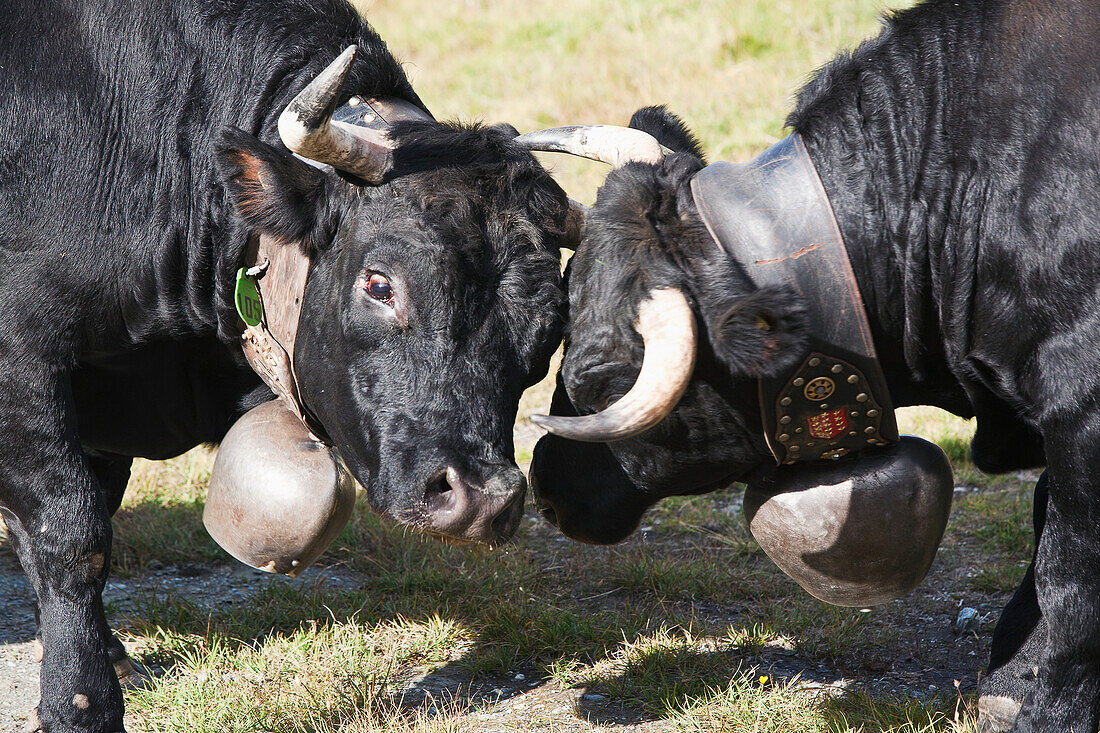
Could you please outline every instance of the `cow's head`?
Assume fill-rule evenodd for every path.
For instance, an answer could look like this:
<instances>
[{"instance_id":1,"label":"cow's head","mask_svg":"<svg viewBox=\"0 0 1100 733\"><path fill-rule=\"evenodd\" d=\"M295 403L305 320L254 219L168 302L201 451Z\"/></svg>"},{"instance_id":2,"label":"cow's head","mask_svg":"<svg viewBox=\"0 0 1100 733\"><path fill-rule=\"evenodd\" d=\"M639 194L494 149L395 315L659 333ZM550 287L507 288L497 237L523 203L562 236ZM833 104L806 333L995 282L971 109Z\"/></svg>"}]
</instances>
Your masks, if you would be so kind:
<instances>
[{"instance_id":1,"label":"cow's head","mask_svg":"<svg viewBox=\"0 0 1100 733\"><path fill-rule=\"evenodd\" d=\"M697 142L681 121L663 109L647 108L635 114L630 127L649 132L672 153L661 156L590 156L624 164L609 174L587 219L586 234L568 266L569 318L564 357L549 418L542 421L550 431L535 448L531 479L542 513L570 536L593 543L615 543L633 532L645 511L664 496L704 493L744 479L754 468L773 461L764 441L756 399L756 378L785 371L800 356L805 340L805 320L799 300L786 290L756 290L708 234L693 201L689 180L705 164ZM554 149L585 154L569 144Z\"/></svg>"},{"instance_id":2,"label":"cow's head","mask_svg":"<svg viewBox=\"0 0 1100 733\"><path fill-rule=\"evenodd\" d=\"M558 259L569 204L562 190L518 143L512 128L448 125L429 120L401 122L380 133L332 122L332 110L350 94L340 88L351 57L339 59L289 106L280 121L281 137L300 157L233 128L223 130L218 144L223 180L247 228L308 251L311 263L299 324L294 361L303 401L331 437L375 509L423 531L462 540L496 542L511 536L521 516L527 481L514 463L512 429L521 392L544 375L561 333L564 298ZM332 166L320 168L303 161L302 156Z\"/></svg>"}]
</instances>

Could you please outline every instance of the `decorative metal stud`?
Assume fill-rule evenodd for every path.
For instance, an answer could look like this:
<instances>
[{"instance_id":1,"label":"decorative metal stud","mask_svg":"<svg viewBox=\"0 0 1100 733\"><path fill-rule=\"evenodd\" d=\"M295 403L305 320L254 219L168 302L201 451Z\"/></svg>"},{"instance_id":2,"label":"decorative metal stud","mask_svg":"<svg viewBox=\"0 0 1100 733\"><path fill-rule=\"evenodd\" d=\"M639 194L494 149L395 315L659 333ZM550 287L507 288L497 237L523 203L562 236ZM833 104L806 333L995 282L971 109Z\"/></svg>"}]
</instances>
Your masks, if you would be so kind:
<instances>
[{"instance_id":1,"label":"decorative metal stud","mask_svg":"<svg viewBox=\"0 0 1100 733\"><path fill-rule=\"evenodd\" d=\"M354 107L358 106L362 103L362 99L357 96L352 96L348 101L348 105Z\"/></svg>"},{"instance_id":2,"label":"decorative metal stud","mask_svg":"<svg viewBox=\"0 0 1100 733\"><path fill-rule=\"evenodd\" d=\"M859 381L859 379L857 375L853 374L847 378L847 382L851 384L853 384Z\"/></svg>"},{"instance_id":3,"label":"decorative metal stud","mask_svg":"<svg viewBox=\"0 0 1100 733\"><path fill-rule=\"evenodd\" d=\"M864 430L865 434L871 435L875 433L876 431L875 427L871 426L869 426Z\"/></svg>"},{"instance_id":4,"label":"decorative metal stud","mask_svg":"<svg viewBox=\"0 0 1100 733\"><path fill-rule=\"evenodd\" d=\"M792 384L797 387L802 387L805 382L805 381L802 377L798 377L793 380Z\"/></svg>"},{"instance_id":5,"label":"decorative metal stud","mask_svg":"<svg viewBox=\"0 0 1100 733\"><path fill-rule=\"evenodd\" d=\"M872 409L867 412L868 417L872 417L873 418L878 416L879 415L879 411L874 409Z\"/></svg>"},{"instance_id":6,"label":"decorative metal stud","mask_svg":"<svg viewBox=\"0 0 1100 733\"><path fill-rule=\"evenodd\" d=\"M778 436L780 437L778 438L780 442L786 442L790 440L790 435L785 433Z\"/></svg>"},{"instance_id":7,"label":"decorative metal stud","mask_svg":"<svg viewBox=\"0 0 1100 733\"><path fill-rule=\"evenodd\" d=\"M839 364L834 364L831 369L832 373L839 373L842 371L843 367Z\"/></svg>"},{"instance_id":8,"label":"decorative metal stud","mask_svg":"<svg viewBox=\"0 0 1100 733\"><path fill-rule=\"evenodd\" d=\"M803 391L806 398L813 401L820 401L828 398L835 390L835 383L830 379L826 377L817 377L809 382L805 387Z\"/></svg>"},{"instance_id":9,"label":"decorative metal stud","mask_svg":"<svg viewBox=\"0 0 1100 733\"><path fill-rule=\"evenodd\" d=\"M783 406L788 406L791 404L791 400L789 397L785 397L780 400L780 405Z\"/></svg>"},{"instance_id":10,"label":"decorative metal stud","mask_svg":"<svg viewBox=\"0 0 1100 733\"><path fill-rule=\"evenodd\" d=\"M786 416L781 417L779 422L784 425L788 424L791 422L791 418L792 417L784 415Z\"/></svg>"},{"instance_id":11,"label":"decorative metal stud","mask_svg":"<svg viewBox=\"0 0 1100 733\"><path fill-rule=\"evenodd\" d=\"M808 363L810 367L815 367L820 365L820 359L815 357L815 358L810 359Z\"/></svg>"},{"instance_id":12,"label":"decorative metal stud","mask_svg":"<svg viewBox=\"0 0 1100 733\"><path fill-rule=\"evenodd\" d=\"M866 402L869 398L868 394L864 393L859 393L856 397L857 402Z\"/></svg>"}]
</instances>

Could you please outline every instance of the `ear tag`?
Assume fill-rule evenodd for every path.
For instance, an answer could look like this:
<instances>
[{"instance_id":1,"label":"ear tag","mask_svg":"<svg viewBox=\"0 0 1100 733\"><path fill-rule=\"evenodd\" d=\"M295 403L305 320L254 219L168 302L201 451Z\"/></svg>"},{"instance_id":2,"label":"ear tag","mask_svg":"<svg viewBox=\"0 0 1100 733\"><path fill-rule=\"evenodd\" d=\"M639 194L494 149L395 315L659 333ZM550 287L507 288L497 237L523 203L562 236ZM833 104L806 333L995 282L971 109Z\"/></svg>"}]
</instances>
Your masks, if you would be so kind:
<instances>
[{"instance_id":1,"label":"ear tag","mask_svg":"<svg viewBox=\"0 0 1100 733\"><path fill-rule=\"evenodd\" d=\"M235 303L238 314L245 323L250 326L258 326L262 321L264 316L262 303L254 277L247 275L245 267L237 271L235 293Z\"/></svg>"}]
</instances>

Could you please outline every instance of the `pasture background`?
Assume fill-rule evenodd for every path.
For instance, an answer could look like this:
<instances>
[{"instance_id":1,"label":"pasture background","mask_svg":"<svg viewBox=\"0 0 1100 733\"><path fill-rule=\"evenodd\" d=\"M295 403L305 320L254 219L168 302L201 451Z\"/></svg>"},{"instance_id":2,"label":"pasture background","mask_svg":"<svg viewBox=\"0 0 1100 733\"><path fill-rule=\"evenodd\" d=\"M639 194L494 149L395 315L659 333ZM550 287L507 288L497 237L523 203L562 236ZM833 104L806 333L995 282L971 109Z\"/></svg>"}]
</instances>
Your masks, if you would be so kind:
<instances>
[{"instance_id":1,"label":"pasture background","mask_svg":"<svg viewBox=\"0 0 1100 733\"><path fill-rule=\"evenodd\" d=\"M956 508L931 576L920 589L899 601L867 611L827 607L802 592L764 557L742 525L739 489L665 503L643 521L643 531L617 548L592 548L568 542L530 511L514 544L492 551L450 547L409 534L373 516L362 501L352 522L321 562L297 581L261 575L232 562L205 534L200 513L213 454L202 449L166 463L138 462L126 502L116 519L115 575L106 594L109 612L137 657L163 674L151 689L127 694L130 731L566 731L583 730L702 731L966 731L972 728L969 697L984 662L993 623L1030 557L1030 475L983 477L965 459L971 425L931 410L902 410L902 428L940 442L956 465ZM416 88L437 117L510 122L521 130L586 121L625 124L634 108L665 102L692 124L713 159L745 160L779 138L794 90L834 53L876 33L885 4L866 0L768 1L750 0L362 0L358 4L407 67ZM29 661L29 593L5 544L0 546L0 588L5 588L7 623L0 632L0 698L33 705L36 668ZM591 162L544 156L574 198L590 202L607 169ZM516 429L518 461L525 465L538 432L525 417L548 406L550 389L546 381L526 395ZM977 608L981 622L960 634L953 624L962 606ZM0 728L14 727L18 712L0 705Z\"/></svg>"}]
</instances>

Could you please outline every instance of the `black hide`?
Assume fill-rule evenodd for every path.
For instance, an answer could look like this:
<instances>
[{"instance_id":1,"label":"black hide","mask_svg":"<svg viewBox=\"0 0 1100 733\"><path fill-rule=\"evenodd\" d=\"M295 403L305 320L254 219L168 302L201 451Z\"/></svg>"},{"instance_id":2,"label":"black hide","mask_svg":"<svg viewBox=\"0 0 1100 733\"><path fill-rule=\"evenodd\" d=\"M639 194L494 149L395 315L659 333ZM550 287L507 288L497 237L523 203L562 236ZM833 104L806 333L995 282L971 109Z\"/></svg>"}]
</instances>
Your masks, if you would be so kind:
<instances>
[{"instance_id":1,"label":"black hide","mask_svg":"<svg viewBox=\"0 0 1100 733\"><path fill-rule=\"evenodd\" d=\"M342 95L390 96L421 104L383 42L344 0L152 0L148 2L43 0L0 5L0 434L0 514L39 599L44 655L39 719L46 731L118 731L122 725L122 699L111 663L119 648L105 622L100 598L110 561L110 513L119 507L132 456L163 458L220 438L242 413L272 396L242 359L231 290L249 232L262 232L309 251L313 261L295 354L305 400L337 444L375 508L418 528L443 533L431 515L461 492L480 528L454 527L458 537L503 540L516 528L526 483L514 463L511 428L521 390L543 376L560 332L563 301L557 258L567 206L565 195L529 154L512 145L515 129L423 122L394 128L395 169L384 185L371 188L304 164L277 142L276 121L287 102L351 43L360 49ZM393 296L380 301L365 284L378 272L390 280ZM500 516L478 515L483 498Z\"/></svg>"},{"instance_id":2,"label":"black hide","mask_svg":"<svg viewBox=\"0 0 1100 733\"><path fill-rule=\"evenodd\" d=\"M1014 731L1094 731L1100 719L1100 490L1100 220L1100 73L1094 41L1100 26L1096 4L936 0L890 16L881 35L828 64L803 90L788 124L802 135L823 180L845 239L895 405L929 404L978 420L972 451L976 465L992 472L1047 465L1050 496L1034 568L1034 602L1025 587L999 627L993 654L997 669L1039 669L1033 680L997 683L1024 702ZM640 298L653 285L679 285L693 302L701 330L696 380L666 422L632 439L594 449L547 435L538 447L532 472L542 509L569 533L592 542L618 541L637 525L643 510L666 495L692 493L741 477L771 460L760 435L753 377L783 365L786 353L798 347L798 311L811 305L778 293L752 292L740 274L716 261L685 183L691 168L680 152L657 166L629 166L608 176L570 269L570 321L560 383L556 412L595 412L627 390L640 365L641 341L630 327ZM723 335L719 313L741 312L738 328ZM651 113L637 125L659 134L671 121L654 125ZM747 317L755 315L767 328L752 332ZM590 511L581 523L574 519L580 506Z\"/></svg>"}]
</instances>

